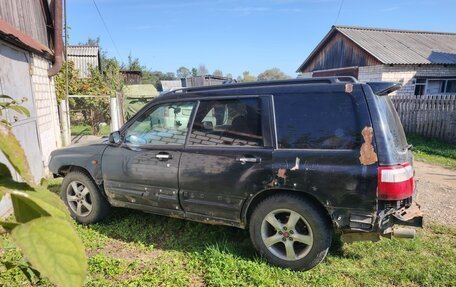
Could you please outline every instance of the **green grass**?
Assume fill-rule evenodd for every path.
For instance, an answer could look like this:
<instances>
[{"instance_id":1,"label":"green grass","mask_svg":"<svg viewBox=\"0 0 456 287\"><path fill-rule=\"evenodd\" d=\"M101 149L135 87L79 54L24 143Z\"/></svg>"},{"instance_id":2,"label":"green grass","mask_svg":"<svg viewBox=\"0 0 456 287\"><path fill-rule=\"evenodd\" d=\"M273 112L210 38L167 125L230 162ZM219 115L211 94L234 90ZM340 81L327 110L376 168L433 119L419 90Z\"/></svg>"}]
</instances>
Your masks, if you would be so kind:
<instances>
[{"instance_id":1,"label":"green grass","mask_svg":"<svg viewBox=\"0 0 456 287\"><path fill-rule=\"evenodd\" d=\"M72 136L83 135L94 135L95 133L93 131L92 127L89 125L72 125L71 128L71 134ZM110 134L110 126L108 125L106 125L101 127L99 135L105 136Z\"/></svg>"},{"instance_id":2,"label":"green grass","mask_svg":"<svg viewBox=\"0 0 456 287\"><path fill-rule=\"evenodd\" d=\"M449 144L435 139L428 139L420 136L414 135L408 135L407 138L408 143L413 145L414 149L413 152L416 160L422 161L443 166L452 169L456 169L456 145Z\"/></svg>"},{"instance_id":3,"label":"green grass","mask_svg":"<svg viewBox=\"0 0 456 287\"><path fill-rule=\"evenodd\" d=\"M307 272L295 272L270 265L255 252L249 238L247 231L223 226L214 226L153 215L126 209L113 209L109 218L100 223L88 226L76 225L77 230L84 243L89 259L89 273L86 280L86 286L454 286L456 281L456 229L439 225L429 225L418 232L418 238L411 240L385 239L377 243L361 242L342 245L336 238L325 261L315 268ZM19 269L11 269L0 272L0 286L27 286L27 279ZM20 258L18 251L12 247L7 248L11 243L8 235L1 235L2 246L0 250L1 262L6 262L10 258ZM47 181L48 188L55 192L59 189L60 180ZM45 280L37 284L41 286L50 286Z\"/></svg>"}]
</instances>

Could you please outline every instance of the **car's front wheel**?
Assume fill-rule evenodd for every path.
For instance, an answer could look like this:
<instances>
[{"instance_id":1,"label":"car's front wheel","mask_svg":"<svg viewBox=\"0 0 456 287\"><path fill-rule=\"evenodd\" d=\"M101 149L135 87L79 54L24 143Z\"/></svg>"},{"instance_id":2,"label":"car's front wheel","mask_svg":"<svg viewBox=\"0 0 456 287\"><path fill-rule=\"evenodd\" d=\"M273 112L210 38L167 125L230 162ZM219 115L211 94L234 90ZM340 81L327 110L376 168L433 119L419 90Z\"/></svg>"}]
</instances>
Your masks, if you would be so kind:
<instances>
[{"instance_id":1,"label":"car's front wheel","mask_svg":"<svg viewBox=\"0 0 456 287\"><path fill-rule=\"evenodd\" d=\"M81 223L88 224L94 223L99 221L106 217L109 211L110 206L106 199L102 195L99 189L90 177L84 173L79 171L73 171L66 175L63 181L61 189L61 197L65 204L68 206L71 216Z\"/></svg>"},{"instance_id":2,"label":"car's front wheel","mask_svg":"<svg viewBox=\"0 0 456 287\"><path fill-rule=\"evenodd\" d=\"M318 208L314 205L297 196L289 195L277 195L267 198L258 204L252 214L250 222L250 235L254 245L267 260L273 264L283 267L295 270L307 270L312 268L319 264L325 257L331 244L332 233L327 219Z\"/></svg>"}]
</instances>

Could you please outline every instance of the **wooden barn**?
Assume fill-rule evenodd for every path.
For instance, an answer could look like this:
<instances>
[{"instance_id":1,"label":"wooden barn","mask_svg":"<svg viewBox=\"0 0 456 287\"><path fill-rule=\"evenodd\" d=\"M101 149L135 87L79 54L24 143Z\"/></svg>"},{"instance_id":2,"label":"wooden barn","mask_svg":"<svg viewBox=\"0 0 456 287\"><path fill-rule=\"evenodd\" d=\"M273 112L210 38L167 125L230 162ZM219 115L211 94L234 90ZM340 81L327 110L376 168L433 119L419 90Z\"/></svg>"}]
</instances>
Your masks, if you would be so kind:
<instances>
[{"instance_id":1,"label":"wooden barn","mask_svg":"<svg viewBox=\"0 0 456 287\"><path fill-rule=\"evenodd\" d=\"M63 58L62 29L62 0L29 0L25 1L9 0L0 0L0 94L9 96L18 101L27 99L22 105L30 111L30 117L19 115L10 110L3 114L3 117L12 123L12 130L24 149L33 178L37 182L47 174L47 166L50 152L61 146L61 138L57 102L53 77L60 70ZM5 156L0 151L0 162L5 163L10 169L16 180L20 178L12 168Z\"/></svg>"}]
</instances>

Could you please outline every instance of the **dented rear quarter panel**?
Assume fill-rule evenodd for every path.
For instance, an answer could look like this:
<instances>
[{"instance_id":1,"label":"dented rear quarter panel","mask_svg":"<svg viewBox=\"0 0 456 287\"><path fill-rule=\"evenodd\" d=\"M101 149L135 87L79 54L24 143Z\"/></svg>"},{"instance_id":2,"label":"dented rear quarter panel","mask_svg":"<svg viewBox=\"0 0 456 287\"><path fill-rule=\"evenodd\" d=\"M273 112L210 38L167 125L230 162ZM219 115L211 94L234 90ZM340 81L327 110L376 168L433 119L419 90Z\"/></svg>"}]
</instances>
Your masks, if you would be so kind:
<instances>
[{"instance_id":1,"label":"dented rear quarter panel","mask_svg":"<svg viewBox=\"0 0 456 287\"><path fill-rule=\"evenodd\" d=\"M377 210L377 200L378 168L377 147L375 142L371 119L362 87L355 84L351 93L341 93L342 86L338 88L337 92L344 96L352 97L356 105L355 109L358 117L360 143L353 149L281 149L276 147L273 152L273 170L275 174L274 188L306 193L319 201L326 209L337 226L343 228L348 228L350 215L352 213L370 214L374 217ZM303 93L315 93L315 91L307 91L304 88ZM335 127L338 123L333 123Z\"/></svg>"}]
</instances>

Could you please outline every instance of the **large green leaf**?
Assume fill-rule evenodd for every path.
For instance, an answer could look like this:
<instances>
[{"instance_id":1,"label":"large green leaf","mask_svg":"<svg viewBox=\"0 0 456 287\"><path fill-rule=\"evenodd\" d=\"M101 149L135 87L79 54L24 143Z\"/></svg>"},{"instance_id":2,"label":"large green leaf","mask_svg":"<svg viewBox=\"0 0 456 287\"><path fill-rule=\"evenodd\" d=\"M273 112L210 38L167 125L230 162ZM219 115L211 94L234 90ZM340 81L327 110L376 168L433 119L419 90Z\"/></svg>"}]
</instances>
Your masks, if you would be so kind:
<instances>
[{"instance_id":1,"label":"large green leaf","mask_svg":"<svg viewBox=\"0 0 456 287\"><path fill-rule=\"evenodd\" d=\"M32 176L29 168L28 161L25 155L25 153L20 144L11 131L10 128L1 123L0 124L0 149L4 154L11 164L20 175L27 183L32 184L33 182Z\"/></svg>"},{"instance_id":2,"label":"large green leaf","mask_svg":"<svg viewBox=\"0 0 456 287\"><path fill-rule=\"evenodd\" d=\"M53 283L59 286L68 287L82 286L87 272L87 261L83 245L71 223L62 219L50 217L42 217L16 227L12 232L12 236L18 246L31 265L41 273L41 275L46 277Z\"/></svg>"},{"instance_id":3,"label":"large green leaf","mask_svg":"<svg viewBox=\"0 0 456 287\"><path fill-rule=\"evenodd\" d=\"M14 213L16 220L21 223L25 223L37 218L44 216L53 216L64 219L69 219L68 211L67 213L66 210L62 210L58 205L56 206L54 202L50 202L43 197L39 198L38 195L32 192L24 193L26 192L12 191L11 198L13 203Z\"/></svg>"}]
</instances>

